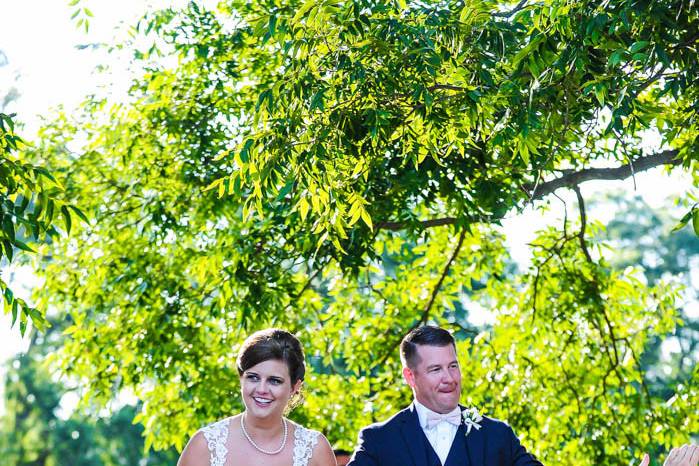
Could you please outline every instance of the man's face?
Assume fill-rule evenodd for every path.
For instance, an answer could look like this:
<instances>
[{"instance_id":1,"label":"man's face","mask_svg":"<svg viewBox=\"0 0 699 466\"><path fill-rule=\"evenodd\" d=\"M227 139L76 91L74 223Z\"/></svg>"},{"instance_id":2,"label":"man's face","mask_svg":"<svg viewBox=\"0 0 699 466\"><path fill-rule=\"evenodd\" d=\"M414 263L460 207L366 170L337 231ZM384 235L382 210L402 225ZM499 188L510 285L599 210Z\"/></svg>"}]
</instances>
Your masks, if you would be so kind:
<instances>
[{"instance_id":1,"label":"man's face","mask_svg":"<svg viewBox=\"0 0 699 466\"><path fill-rule=\"evenodd\" d=\"M349 463L350 457L349 455L337 455L336 457L337 465L340 466L345 466Z\"/></svg>"},{"instance_id":2,"label":"man's face","mask_svg":"<svg viewBox=\"0 0 699 466\"><path fill-rule=\"evenodd\" d=\"M417 345L417 356L414 368L404 367L403 372L404 377L413 390L416 400L432 411L443 414L448 413L458 406L461 387L461 376L454 345L441 346Z\"/></svg>"}]
</instances>

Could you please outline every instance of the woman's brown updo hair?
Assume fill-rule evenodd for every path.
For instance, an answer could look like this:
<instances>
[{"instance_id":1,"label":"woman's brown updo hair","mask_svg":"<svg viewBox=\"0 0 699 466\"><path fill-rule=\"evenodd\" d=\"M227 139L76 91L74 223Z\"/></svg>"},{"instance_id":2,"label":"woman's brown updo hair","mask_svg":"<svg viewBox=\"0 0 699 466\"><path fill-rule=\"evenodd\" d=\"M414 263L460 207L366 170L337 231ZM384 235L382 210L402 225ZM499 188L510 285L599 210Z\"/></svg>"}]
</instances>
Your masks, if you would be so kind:
<instances>
[{"instance_id":1,"label":"woman's brown updo hair","mask_svg":"<svg viewBox=\"0 0 699 466\"><path fill-rule=\"evenodd\" d=\"M260 363L269 360L278 360L285 363L289 372L292 387L300 380L304 380L305 372L305 363L303 350L299 341L294 335L287 331L275 328L271 328L258 331L249 336L242 344L237 360L237 369L240 376L247 370Z\"/></svg>"}]
</instances>

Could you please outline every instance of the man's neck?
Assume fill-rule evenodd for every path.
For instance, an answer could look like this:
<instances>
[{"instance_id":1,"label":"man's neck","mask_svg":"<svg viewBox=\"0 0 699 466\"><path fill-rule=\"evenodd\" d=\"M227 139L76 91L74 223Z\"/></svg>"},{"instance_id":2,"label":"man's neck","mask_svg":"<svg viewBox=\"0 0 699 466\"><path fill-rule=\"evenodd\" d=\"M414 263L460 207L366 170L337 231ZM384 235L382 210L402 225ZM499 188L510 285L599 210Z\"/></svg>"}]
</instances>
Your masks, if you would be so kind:
<instances>
[{"instance_id":1,"label":"man's neck","mask_svg":"<svg viewBox=\"0 0 699 466\"><path fill-rule=\"evenodd\" d=\"M459 408L458 404L454 407L444 412L440 412L427 407L425 404L421 403L418 399L414 397L413 402L418 409L418 412L422 411L423 412L427 412L429 411L438 414L447 414L453 411L458 408Z\"/></svg>"}]
</instances>

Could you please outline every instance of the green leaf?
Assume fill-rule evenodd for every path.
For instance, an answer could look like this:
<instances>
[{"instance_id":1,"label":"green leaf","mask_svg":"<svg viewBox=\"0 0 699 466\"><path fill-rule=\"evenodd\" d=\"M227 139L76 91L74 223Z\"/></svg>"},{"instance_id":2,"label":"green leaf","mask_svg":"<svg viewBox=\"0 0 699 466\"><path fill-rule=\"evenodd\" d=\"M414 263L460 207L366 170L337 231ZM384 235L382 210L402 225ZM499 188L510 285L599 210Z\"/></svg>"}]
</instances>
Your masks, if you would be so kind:
<instances>
[{"instance_id":1,"label":"green leaf","mask_svg":"<svg viewBox=\"0 0 699 466\"><path fill-rule=\"evenodd\" d=\"M691 218L693 221L694 209L692 209L685 214L671 231L676 232L680 230L686 226L690 220Z\"/></svg>"},{"instance_id":2,"label":"green leaf","mask_svg":"<svg viewBox=\"0 0 699 466\"><path fill-rule=\"evenodd\" d=\"M295 23L299 22L306 14L307 12L317 4L317 0L307 0L301 7L297 12L292 19L292 22Z\"/></svg>"},{"instance_id":3,"label":"green leaf","mask_svg":"<svg viewBox=\"0 0 699 466\"><path fill-rule=\"evenodd\" d=\"M4 290L4 296L5 302L9 305L11 305L14 301L14 296L12 290L8 287L7 286Z\"/></svg>"},{"instance_id":4,"label":"green leaf","mask_svg":"<svg viewBox=\"0 0 699 466\"><path fill-rule=\"evenodd\" d=\"M619 64L622 60L624 56L625 52L622 48L618 50L614 51L610 56L608 60L608 64L612 67L613 67Z\"/></svg>"},{"instance_id":5,"label":"green leaf","mask_svg":"<svg viewBox=\"0 0 699 466\"><path fill-rule=\"evenodd\" d=\"M17 240L16 239L13 243L17 248L25 251L34 253L35 251L25 243L21 241Z\"/></svg>"},{"instance_id":6,"label":"green leaf","mask_svg":"<svg viewBox=\"0 0 699 466\"><path fill-rule=\"evenodd\" d=\"M301 216L302 220L305 220L308 214L310 207L309 203L305 197L301 197L298 204L299 211Z\"/></svg>"},{"instance_id":7,"label":"green leaf","mask_svg":"<svg viewBox=\"0 0 699 466\"><path fill-rule=\"evenodd\" d=\"M52 181L53 183L58 184L58 183L54 176L45 168L41 167L33 167L33 169L35 173L44 177Z\"/></svg>"},{"instance_id":8,"label":"green leaf","mask_svg":"<svg viewBox=\"0 0 699 466\"><path fill-rule=\"evenodd\" d=\"M255 142L253 138L247 138L244 143L242 148L239 154L240 158L240 159L243 163L247 163L249 160L249 152Z\"/></svg>"},{"instance_id":9,"label":"green leaf","mask_svg":"<svg viewBox=\"0 0 699 466\"><path fill-rule=\"evenodd\" d=\"M280 189L276 199L280 200L285 198L287 194L289 194L293 188L295 184L295 180L291 179Z\"/></svg>"},{"instance_id":10,"label":"green leaf","mask_svg":"<svg viewBox=\"0 0 699 466\"><path fill-rule=\"evenodd\" d=\"M538 47L546 38L543 34L540 34L531 39L529 43L516 53L512 60L513 65L517 65L533 51L537 49Z\"/></svg>"},{"instance_id":11,"label":"green leaf","mask_svg":"<svg viewBox=\"0 0 699 466\"><path fill-rule=\"evenodd\" d=\"M692 224L695 235L699 237L699 208L697 208L693 210L692 219Z\"/></svg>"},{"instance_id":12,"label":"green leaf","mask_svg":"<svg viewBox=\"0 0 699 466\"><path fill-rule=\"evenodd\" d=\"M638 41L634 43L633 43L629 49L629 53L633 54L642 50L648 46L650 42L648 41Z\"/></svg>"},{"instance_id":13,"label":"green leaf","mask_svg":"<svg viewBox=\"0 0 699 466\"><path fill-rule=\"evenodd\" d=\"M525 165L529 165L530 159L529 149L525 139L520 139L518 145L518 152L523 161L524 161Z\"/></svg>"},{"instance_id":14,"label":"green leaf","mask_svg":"<svg viewBox=\"0 0 699 466\"><path fill-rule=\"evenodd\" d=\"M369 214L365 208L361 206L361 217L364 222L369 228L369 229L373 231L373 223L371 218Z\"/></svg>"},{"instance_id":15,"label":"green leaf","mask_svg":"<svg viewBox=\"0 0 699 466\"><path fill-rule=\"evenodd\" d=\"M602 84L600 83L595 86L594 93L597 100L601 106L605 106L606 87Z\"/></svg>"},{"instance_id":16,"label":"green leaf","mask_svg":"<svg viewBox=\"0 0 699 466\"><path fill-rule=\"evenodd\" d=\"M89 224L89 220L85 214L77 207L73 205L69 205L68 207L76 213L81 220L87 224Z\"/></svg>"},{"instance_id":17,"label":"green leaf","mask_svg":"<svg viewBox=\"0 0 699 466\"><path fill-rule=\"evenodd\" d=\"M314 94L311 100L310 106L309 109L311 111L316 110L314 109L324 110L324 89L321 89Z\"/></svg>"},{"instance_id":18,"label":"green leaf","mask_svg":"<svg viewBox=\"0 0 699 466\"><path fill-rule=\"evenodd\" d=\"M72 221L69 209L66 205L62 205L60 210L63 217L67 233L70 234L72 226Z\"/></svg>"},{"instance_id":19,"label":"green leaf","mask_svg":"<svg viewBox=\"0 0 699 466\"><path fill-rule=\"evenodd\" d=\"M8 260L8 262L12 262L13 258L14 249L11 242L7 239L2 239L2 243L4 246L6 256Z\"/></svg>"},{"instance_id":20,"label":"green leaf","mask_svg":"<svg viewBox=\"0 0 699 466\"><path fill-rule=\"evenodd\" d=\"M14 326L18 316L18 301L14 300L11 307L12 317L11 326Z\"/></svg>"}]
</instances>

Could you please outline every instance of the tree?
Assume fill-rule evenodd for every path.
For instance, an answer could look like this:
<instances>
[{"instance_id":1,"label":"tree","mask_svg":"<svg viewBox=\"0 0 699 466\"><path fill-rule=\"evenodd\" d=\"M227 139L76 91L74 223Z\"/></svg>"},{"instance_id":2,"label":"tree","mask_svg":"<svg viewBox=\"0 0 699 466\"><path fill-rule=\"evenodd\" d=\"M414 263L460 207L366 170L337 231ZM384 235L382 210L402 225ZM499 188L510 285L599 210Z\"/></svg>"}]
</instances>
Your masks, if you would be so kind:
<instances>
[{"instance_id":1,"label":"tree","mask_svg":"<svg viewBox=\"0 0 699 466\"><path fill-rule=\"evenodd\" d=\"M78 410L69 415L62 414L62 398L71 390L63 383L56 381L44 363L46 356L60 345L60 321L55 323L45 334L32 333L32 344L27 352L19 355L10 363L5 386L5 413L0 419L0 450L4 463L13 466L46 466L69 465L82 466L171 465L176 462L177 454L173 449L163 452L143 452L142 426L133 425L132 420L136 413L136 407L127 405L114 410L110 417L89 416Z\"/></svg>"},{"instance_id":2,"label":"tree","mask_svg":"<svg viewBox=\"0 0 699 466\"><path fill-rule=\"evenodd\" d=\"M699 357L699 320L687 311L688 307L699 299L699 295L692 285L692 265L699 262L699 239L688 228L677 231L668 231L667 226L673 224L669 213L674 210L671 205L661 209L653 209L638 197L630 198L620 193L612 193L606 198L596 200L593 208L613 209L617 214L607 224L603 235L611 248L610 265L617 270L623 270L628 267L640 267L648 283L654 285L665 279L671 278L684 284L683 309L678 315L684 323L675 330L674 338L678 351L666 356L662 348L665 338L655 337L650 340L641 359L650 391L668 400L673 396L673 387L679 384L691 383L692 373Z\"/></svg>"},{"instance_id":3,"label":"tree","mask_svg":"<svg viewBox=\"0 0 699 466\"><path fill-rule=\"evenodd\" d=\"M41 166L29 163L16 153L25 143L15 131L14 114L3 113L6 105L17 98L17 90L11 89L0 100L0 261L11 263L19 251L34 252L30 246L31 242L51 242L61 234L56 227L56 218L62 216L66 232L70 230L72 222L71 210L85 220L84 214L77 208L60 200L61 185L48 170ZM0 289L4 302L3 306L5 314L12 312L12 327L18 321L21 334L24 335L28 322L32 322L39 328L44 328L46 321L43 311L28 304L22 299L15 296L12 290L4 280L0 279ZM6 65L7 59L0 50L0 67Z\"/></svg>"},{"instance_id":4,"label":"tree","mask_svg":"<svg viewBox=\"0 0 699 466\"><path fill-rule=\"evenodd\" d=\"M410 395L401 386L396 346L406 330L431 321L455 330L463 360L465 401L509 422L548 464L625 464L640 448L660 449L698 431L696 368L687 384L673 387L670 400L650 391L640 362L645 345L674 331L680 288L671 282L645 283L638 271L615 270L609 263L595 223L588 220L579 184L592 179L622 179L659 165L697 175L697 13L686 1L546 3L448 2L224 2L213 12L193 2L183 10L168 9L146 17L138 26L139 41L129 44L142 71L134 81L127 104L96 97L86 101L83 115L53 117L37 142L36 151L50 155L50 168L65 180L66 197L94 215L95 221L53 252L41 294L45 302L69 313L73 322L60 358L63 370L82 381L89 399L107 402L119 387L131 388L145 404L136 419L146 425L147 445L181 447L189 431L239 408L234 360L237 346L248 332L266 325L285 326L301 335L312 366L305 405L293 416L325 431L333 442L349 447L358 428L406 403ZM500 219L528 205L544 206L547 196L562 188L574 189L579 199L579 220L547 227L532 244L533 265L515 277L505 275L509 261ZM466 317L476 305L496 311L496 321L489 329L473 328ZM640 137L653 129L663 141L654 153L641 149ZM177 57L174 67L157 64L156 56Z\"/></svg>"}]
</instances>

